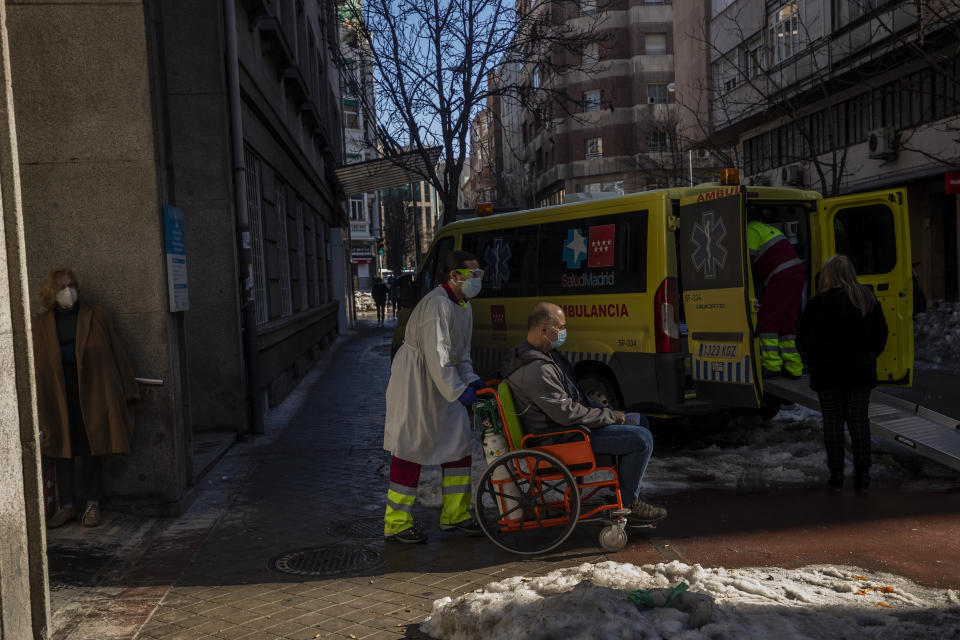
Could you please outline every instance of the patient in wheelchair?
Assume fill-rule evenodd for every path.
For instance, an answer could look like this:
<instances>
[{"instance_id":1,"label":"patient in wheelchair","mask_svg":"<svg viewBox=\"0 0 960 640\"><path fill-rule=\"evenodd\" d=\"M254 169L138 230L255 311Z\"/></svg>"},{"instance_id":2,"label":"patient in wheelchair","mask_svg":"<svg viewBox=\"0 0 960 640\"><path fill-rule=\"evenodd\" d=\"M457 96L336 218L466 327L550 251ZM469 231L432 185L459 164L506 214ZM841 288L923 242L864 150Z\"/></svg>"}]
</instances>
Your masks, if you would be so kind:
<instances>
[{"instance_id":1,"label":"patient in wheelchair","mask_svg":"<svg viewBox=\"0 0 960 640\"><path fill-rule=\"evenodd\" d=\"M571 364L559 350L566 338L566 324L564 311L555 304L543 302L534 306L528 318L528 333L526 339L513 349L500 372L509 384L518 416L525 433L534 434L554 432L562 428L578 427L587 430L594 453L612 455L618 457L618 473L623 501L630 510L628 521L638 524L650 524L665 519L667 511L640 499L640 484L653 450L653 440L646 417L639 413L626 413L606 407L586 396L575 381Z\"/></svg>"}]
</instances>

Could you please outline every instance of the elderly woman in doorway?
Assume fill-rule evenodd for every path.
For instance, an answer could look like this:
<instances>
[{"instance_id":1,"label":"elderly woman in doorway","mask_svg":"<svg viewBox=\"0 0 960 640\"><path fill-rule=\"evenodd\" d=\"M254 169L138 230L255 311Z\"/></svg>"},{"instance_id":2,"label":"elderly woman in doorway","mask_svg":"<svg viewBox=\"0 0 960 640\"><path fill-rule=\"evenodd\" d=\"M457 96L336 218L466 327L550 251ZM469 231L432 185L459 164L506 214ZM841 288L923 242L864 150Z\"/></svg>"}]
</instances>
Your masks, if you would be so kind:
<instances>
[{"instance_id":1,"label":"elderly woman in doorway","mask_svg":"<svg viewBox=\"0 0 960 640\"><path fill-rule=\"evenodd\" d=\"M825 262L819 275L818 292L808 303L801 317L797 338L797 347L808 370L811 388L818 393L822 415L829 476L828 485L833 490L842 490L845 452L844 423L850 433L854 466L854 489L865 492L870 482L871 447L868 409L871 390L877 383L876 370L878 357L884 349L888 334L888 328L880 304L869 288L859 283L855 269L850 259L843 255L834 255Z\"/></svg>"},{"instance_id":2,"label":"elderly woman in doorway","mask_svg":"<svg viewBox=\"0 0 960 640\"><path fill-rule=\"evenodd\" d=\"M50 528L61 526L79 513L74 507L76 464L78 457L87 499L82 518L83 526L97 526L100 522L100 501L103 489L102 457L109 454L125 454L129 452L134 422L132 403L139 399L139 393L133 373L108 314L98 306L80 301L82 289L72 269L62 268L51 271L43 280L40 290L40 302L47 309L32 320L39 429L43 456L56 459L56 473L60 505L46 525Z\"/></svg>"}]
</instances>

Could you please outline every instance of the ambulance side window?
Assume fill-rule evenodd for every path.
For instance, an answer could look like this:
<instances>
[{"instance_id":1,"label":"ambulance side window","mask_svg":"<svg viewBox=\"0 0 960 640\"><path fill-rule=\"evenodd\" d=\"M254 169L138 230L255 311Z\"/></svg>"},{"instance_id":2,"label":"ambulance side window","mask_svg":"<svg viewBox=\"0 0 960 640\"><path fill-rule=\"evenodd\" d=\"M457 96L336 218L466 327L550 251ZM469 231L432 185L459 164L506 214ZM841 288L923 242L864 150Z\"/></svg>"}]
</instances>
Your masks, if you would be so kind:
<instances>
[{"instance_id":1,"label":"ambulance side window","mask_svg":"<svg viewBox=\"0 0 960 640\"><path fill-rule=\"evenodd\" d=\"M648 211L590 217L542 225L539 255L540 296L550 296L580 294L639 293L646 291L647 227Z\"/></svg>"},{"instance_id":2,"label":"ambulance side window","mask_svg":"<svg viewBox=\"0 0 960 640\"><path fill-rule=\"evenodd\" d=\"M853 263L859 276L867 275L886 274L895 268L897 261L897 250L895 225L893 212L889 208L882 205L868 205L840 210L834 219L834 234L837 253L847 255Z\"/></svg>"},{"instance_id":3,"label":"ambulance side window","mask_svg":"<svg viewBox=\"0 0 960 640\"><path fill-rule=\"evenodd\" d=\"M463 235L462 248L476 256L484 273L483 288L478 298L495 298L526 297L536 295L537 271L538 229L536 225L521 227L508 228Z\"/></svg>"},{"instance_id":4,"label":"ambulance side window","mask_svg":"<svg viewBox=\"0 0 960 640\"><path fill-rule=\"evenodd\" d=\"M453 249L454 237L446 237L439 241L426 259L417 285L418 293L418 300L440 284L440 279L445 275L441 273L447 254Z\"/></svg>"}]
</instances>

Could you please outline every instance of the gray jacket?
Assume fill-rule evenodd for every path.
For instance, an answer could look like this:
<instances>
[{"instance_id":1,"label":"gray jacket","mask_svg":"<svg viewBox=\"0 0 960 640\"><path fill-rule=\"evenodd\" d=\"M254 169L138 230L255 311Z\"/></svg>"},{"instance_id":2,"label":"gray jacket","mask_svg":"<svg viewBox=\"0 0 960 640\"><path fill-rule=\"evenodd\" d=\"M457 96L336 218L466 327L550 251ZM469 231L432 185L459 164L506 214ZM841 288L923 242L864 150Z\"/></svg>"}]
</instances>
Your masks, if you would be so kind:
<instances>
[{"instance_id":1,"label":"gray jacket","mask_svg":"<svg viewBox=\"0 0 960 640\"><path fill-rule=\"evenodd\" d=\"M524 341L510 352L501 369L501 374L508 382L513 395L516 410L525 433L541 433L556 431L558 427L579 426L596 428L616 423L616 418L612 410L593 402L583 394L574 380L572 368L567 360L559 351L553 350L546 354Z\"/></svg>"}]
</instances>

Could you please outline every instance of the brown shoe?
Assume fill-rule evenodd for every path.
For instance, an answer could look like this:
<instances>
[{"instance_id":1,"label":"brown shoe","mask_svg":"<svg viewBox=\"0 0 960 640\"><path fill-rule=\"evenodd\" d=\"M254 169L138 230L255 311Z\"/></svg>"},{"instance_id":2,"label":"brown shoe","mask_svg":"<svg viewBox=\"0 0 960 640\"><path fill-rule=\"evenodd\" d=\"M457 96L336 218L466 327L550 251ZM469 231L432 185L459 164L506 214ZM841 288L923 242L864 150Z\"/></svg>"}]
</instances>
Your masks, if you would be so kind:
<instances>
[{"instance_id":1,"label":"brown shoe","mask_svg":"<svg viewBox=\"0 0 960 640\"><path fill-rule=\"evenodd\" d=\"M663 508L643 501L639 499L629 506L630 514L627 516L628 522L636 524L653 524L667 517L667 510Z\"/></svg>"},{"instance_id":2,"label":"brown shoe","mask_svg":"<svg viewBox=\"0 0 960 640\"><path fill-rule=\"evenodd\" d=\"M74 518L76 515L74 508L70 506L58 508L56 511L47 521L46 525L48 529L58 528Z\"/></svg>"},{"instance_id":3,"label":"brown shoe","mask_svg":"<svg viewBox=\"0 0 960 640\"><path fill-rule=\"evenodd\" d=\"M86 527L97 527L100 523L100 517L101 519L99 504L95 503L91 503L87 505L82 518L82 524Z\"/></svg>"}]
</instances>

